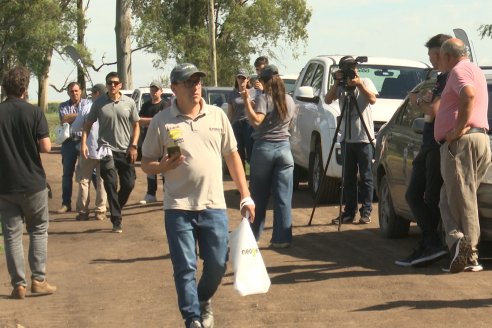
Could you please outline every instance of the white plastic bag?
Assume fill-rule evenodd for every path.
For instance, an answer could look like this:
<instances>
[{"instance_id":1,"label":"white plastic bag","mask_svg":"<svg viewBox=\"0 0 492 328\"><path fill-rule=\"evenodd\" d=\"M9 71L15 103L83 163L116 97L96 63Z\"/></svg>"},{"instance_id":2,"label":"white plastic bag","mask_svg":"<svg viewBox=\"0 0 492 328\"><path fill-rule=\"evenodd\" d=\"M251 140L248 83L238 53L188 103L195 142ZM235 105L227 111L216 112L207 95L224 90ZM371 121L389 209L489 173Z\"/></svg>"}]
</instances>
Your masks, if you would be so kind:
<instances>
[{"instance_id":1,"label":"white plastic bag","mask_svg":"<svg viewBox=\"0 0 492 328\"><path fill-rule=\"evenodd\" d=\"M63 123L63 124L55 126L55 132L56 138L55 143L61 145L64 141L70 137L70 127L69 123Z\"/></svg>"},{"instance_id":2,"label":"white plastic bag","mask_svg":"<svg viewBox=\"0 0 492 328\"><path fill-rule=\"evenodd\" d=\"M249 221L244 217L238 227L231 233L230 240L230 254L234 272L234 287L241 296L256 294L267 293L271 284L267 271L249 223Z\"/></svg>"}]
</instances>

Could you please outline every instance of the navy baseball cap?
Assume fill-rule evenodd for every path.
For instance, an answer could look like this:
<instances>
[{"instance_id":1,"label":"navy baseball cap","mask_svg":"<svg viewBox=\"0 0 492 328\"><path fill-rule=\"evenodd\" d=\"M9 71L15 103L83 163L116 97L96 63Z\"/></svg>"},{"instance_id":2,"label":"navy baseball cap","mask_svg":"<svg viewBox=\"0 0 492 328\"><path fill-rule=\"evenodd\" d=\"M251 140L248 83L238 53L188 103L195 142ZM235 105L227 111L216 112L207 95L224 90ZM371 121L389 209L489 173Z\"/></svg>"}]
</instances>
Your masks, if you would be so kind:
<instances>
[{"instance_id":1,"label":"navy baseball cap","mask_svg":"<svg viewBox=\"0 0 492 328\"><path fill-rule=\"evenodd\" d=\"M264 80L268 80L271 79L274 75L278 75L279 73L279 72L278 68L274 65L273 64L269 64L264 67L260 74L260 79Z\"/></svg>"},{"instance_id":2,"label":"navy baseball cap","mask_svg":"<svg viewBox=\"0 0 492 328\"><path fill-rule=\"evenodd\" d=\"M170 75L170 79L173 84L178 82L182 82L187 80L193 75L197 74L201 76L202 77L206 76L206 74L198 69L194 64L188 63L182 63L184 64L179 64L173 68Z\"/></svg>"}]
</instances>

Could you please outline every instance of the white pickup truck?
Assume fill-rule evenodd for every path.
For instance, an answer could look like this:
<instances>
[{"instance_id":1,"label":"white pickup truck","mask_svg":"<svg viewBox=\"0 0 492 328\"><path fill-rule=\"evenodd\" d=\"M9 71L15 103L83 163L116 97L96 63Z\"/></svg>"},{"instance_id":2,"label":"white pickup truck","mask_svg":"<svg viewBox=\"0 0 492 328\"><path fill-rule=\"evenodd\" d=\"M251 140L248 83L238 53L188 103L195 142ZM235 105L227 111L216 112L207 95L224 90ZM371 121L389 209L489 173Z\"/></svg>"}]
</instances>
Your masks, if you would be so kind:
<instances>
[{"instance_id":1,"label":"white pickup truck","mask_svg":"<svg viewBox=\"0 0 492 328\"><path fill-rule=\"evenodd\" d=\"M319 56L312 59L305 65L298 78L295 87L293 97L298 109L298 113L292 125L290 142L295 164L294 177L294 188L303 179L307 178L313 198L315 198L319 188L319 201L324 202L337 200L340 192L341 164L341 153L340 144L336 141L323 184L321 184L325 167L333 140L337 140L334 136L337 126L337 119L340 113L338 100L329 105L323 101L329 87L335 82L331 74L338 69L338 62L342 56L333 56ZM417 61L387 58L369 57L367 62L358 64L359 76L371 79L379 93L376 104L372 106L374 124L376 133L381 126L389 120L409 91L417 84L425 79L430 68L427 64Z\"/></svg>"}]
</instances>

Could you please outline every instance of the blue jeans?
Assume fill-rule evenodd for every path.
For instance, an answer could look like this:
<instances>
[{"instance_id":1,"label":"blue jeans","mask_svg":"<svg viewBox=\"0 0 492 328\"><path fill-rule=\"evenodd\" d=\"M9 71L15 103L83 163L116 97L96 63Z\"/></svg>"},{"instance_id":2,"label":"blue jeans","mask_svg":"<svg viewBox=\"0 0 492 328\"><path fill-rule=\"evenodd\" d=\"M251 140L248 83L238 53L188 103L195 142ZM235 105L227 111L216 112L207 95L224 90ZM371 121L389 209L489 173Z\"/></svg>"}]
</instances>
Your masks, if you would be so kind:
<instances>
[{"instance_id":1,"label":"blue jeans","mask_svg":"<svg viewBox=\"0 0 492 328\"><path fill-rule=\"evenodd\" d=\"M345 156L344 161L345 168L343 168L344 176L344 192L345 206L344 213L350 216L355 216L357 210L358 200L361 204L360 215L370 215L372 211L373 189L372 163L373 155L373 149L371 143L350 143L342 142L342 156ZM358 186L357 172L359 174L361 181L359 188Z\"/></svg>"},{"instance_id":2,"label":"blue jeans","mask_svg":"<svg viewBox=\"0 0 492 328\"><path fill-rule=\"evenodd\" d=\"M255 219L251 226L257 242L264 228L266 212L269 199L271 192L273 195L273 229L271 242L276 243L287 243L292 241L292 216L291 209L293 185L293 176L294 164L289 141L272 142L261 140L256 140L253 147L250 170L250 188L252 196L256 206L255 213Z\"/></svg>"},{"instance_id":3,"label":"blue jeans","mask_svg":"<svg viewBox=\"0 0 492 328\"><path fill-rule=\"evenodd\" d=\"M75 141L70 138L63 142L61 147L62 163L63 167L62 186L62 204L71 207L72 186L76 163L80 152L77 147L81 141Z\"/></svg>"},{"instance_id":4,"label":"blue jeans","mask_svg":"<svg viewBox=\"0 0 492 328\"><path fill-rule=\"evenodd\" d=\"M200 211L191 211L168 209L165 213L165 228L173 267L175 284L178 297L178 303L182 316L186 321L187 327L193 319L199 319L201 314L199 302L211 299L220 284L225 271L228 258L228 219L225 209L208 209ZM196 280L197 261L197 244L199 251L199 255L203 262L203 271L197 286Z\"/></svg>"},{"instance_id":5,"label":"blue jeans","mask_svg":"<svg viewBox=\"0 0 492 328\"><path fill-rule=\"evenodd\" d=\"M243 163L243 165L246 160L249 164L250 163L253 145L254 141L251 136L251 135L254 130L247 119L237 121L232 124L233 131L237 142L238 152L240 156Z\"/></svg>"},{"instance_id":6,"label":"blue jeans","mask_svg":"<svg viewBox=\"0 0 492 328\"><path fill-rule=\"evenodd\" d=\"M22 240L24 223L26 224L26 229L29 235L29 245L28 260L31 272L31 279L35 279L42 282L45 278L45 274L47 254L48 230L49 223L48 206L48 189L37 192L24 194L20 193L4 195L0 195L0 215L4 240L5 251L7 266L11 279L11 284L14 288L19 285L26 286L24 255L23 244Z\"/></svg>"}]
</instances>

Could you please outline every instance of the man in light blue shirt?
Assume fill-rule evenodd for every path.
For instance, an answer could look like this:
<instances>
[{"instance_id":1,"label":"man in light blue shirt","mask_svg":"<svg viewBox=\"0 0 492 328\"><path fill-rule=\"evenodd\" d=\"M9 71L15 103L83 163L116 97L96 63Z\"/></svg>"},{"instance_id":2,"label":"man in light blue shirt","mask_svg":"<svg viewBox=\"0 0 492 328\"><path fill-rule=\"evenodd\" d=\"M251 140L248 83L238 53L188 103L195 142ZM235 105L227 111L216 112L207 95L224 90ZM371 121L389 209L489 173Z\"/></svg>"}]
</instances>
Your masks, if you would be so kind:
<instances>
[{"instance_id":1,"label":"man in light blue shirt","mask_svg":"<svg viewBox=\"0 0 492 328\"><path fill-rule=\"evenodd\" d=\"M69 123L71 127L71 134L70 138L66 139L61 146L62 163L63 167L62 188L62 207L56 212L60 214L71 211L71 201L73 177L78 156L82 131L73 131L72 126L79 112L80 112L84 109L90 108L91 104L89 100L81 98L82 92L81 85L77 82L72 82L67 86L67 91L70 99L60 104L59 112L59 116L61 124L65 123Z\"/></svg>"}]
</instances>

